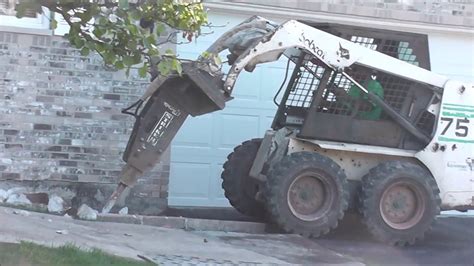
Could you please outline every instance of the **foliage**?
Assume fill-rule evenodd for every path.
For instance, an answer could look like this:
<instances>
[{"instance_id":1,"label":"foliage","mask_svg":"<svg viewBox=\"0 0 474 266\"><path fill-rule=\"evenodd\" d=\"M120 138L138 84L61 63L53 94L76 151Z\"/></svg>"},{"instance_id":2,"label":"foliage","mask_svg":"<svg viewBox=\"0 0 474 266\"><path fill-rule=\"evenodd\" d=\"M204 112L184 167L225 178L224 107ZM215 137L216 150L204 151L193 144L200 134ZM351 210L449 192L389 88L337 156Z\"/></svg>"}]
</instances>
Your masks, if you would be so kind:
<instances>
[{"instance_id":1,"label":"foliage","mask_svg":"<svg viewBox=\"0 0 474 266\"><path fill-rule=\"evenodd\" d=\"M17 16L22 17L26 11L33 9L42 14L43 7L64 18L71 28L66 36L72 45L81 51L82 56L87 56L91 51L95 51L101 55L105 63L119 69L127 69L127 75L132 66L140 64L139 72L140 76L145 76L149 72L159 72L165 75L171 71L181 72L181 67L172 50L168 50L163 53L159 49L161 45L168 43L176 43L176 34L179 33L190 42L199 36L201 26L207 24L207 17L201 2L197 0L21 0L17 8ZM57 27L58 21L55 17L50 17L51 25L53 29Z\"/></svg>"}]
</instances>

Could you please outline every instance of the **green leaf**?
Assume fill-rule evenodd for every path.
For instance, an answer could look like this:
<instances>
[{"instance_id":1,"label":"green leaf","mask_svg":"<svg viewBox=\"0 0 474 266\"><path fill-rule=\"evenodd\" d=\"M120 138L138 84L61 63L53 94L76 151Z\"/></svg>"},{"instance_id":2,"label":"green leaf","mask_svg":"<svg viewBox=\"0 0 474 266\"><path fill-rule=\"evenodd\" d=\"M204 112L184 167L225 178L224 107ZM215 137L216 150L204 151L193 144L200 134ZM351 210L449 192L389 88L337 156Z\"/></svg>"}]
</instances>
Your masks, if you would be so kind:
<instances>
[{"instance_id":1,"label":"green leaf","mask_svg":"<svg viewBox=\"0 0 474 266\"><path fill-rule=\"evenodd\" d=\"M119 0L119 8L122 9L129 9L129 4L128 0Z\"/></svg>"},{"instance_id":2,"label":"green leaf","mask_svg":"<svg viewBox=\"0 0 474 266\"><path fill-rule=\"evenodd\" d=\"M201 56L206 59L210 58L211 55L212 54L206 51L205 51L203 52L202 52Z\"/></svg>"},{"instance_id":3,"label":"green leaf","mask_svg":"<svg viewBox=\"0 0 474 266\"><path fill-rule=\"evenodd\" d=\"M108 50L106 50L103 55L105 63L108 64L113 64L115 62L116 56L112 51Z\"/></svg>"},{"instance_id":4,"label":"green leaf","mask_svg":"<svg viewBox=\"0 0 474 266\"><path fill-rule=\"evenodd\" d=\"M129 66L133 65L134 59L133 61L133 57L127 55L123 57L123 63L127 66Z\"/></svg>"},{"instance_id":5,"label":"green leaf","mask_svg":"<svg viewBox=\"0 0 474 266\"><path fill-rule=\"evenodd\" d=\"M53 30L57 28L58 24L58 22L54 19L52 19L50 23L51 30L52 28Z\"/></svg>"},{"instance_id":6,"label":"green leaf","mask_svg":"<svg viewBox=\"0 0 474 266\"><path fill-rule=\"evenodd\" d=\"M97 27L94 28L93 33L95 36L99 38L102 37L105 32L105 30L104 30L97 26Z\"/></svg>"},{"instance_id":7,"label":"green leaf","mask_svg":"<svg viewBox=\"0 0 474 266\"><path fill-rule=\"evenodd\" d=\"M15 6L16 16L16 17L20 18L25 16L28 10L29 11L33 11L37 13L42 14L42 7L40 1L22 0L24 1L19 1L19 3Z\"/></svg>"},{"instance_id":8,"label":"green leaf","mask_svg":"<svg viewBox=\"0 0 474 266\"><path fill-rule=\"evenodd\" d=\"M181 76L182 72L182 67L181 63L177 60L175 59L173 63L174 68L179 75Z\"/></svg>"},{"instance_id":9,"label":"green leaf","mask_svg":"<svg viewBox=\"0 0 474 266\"><path fill-rule=\"evenodd\" d=\"M148 69L148 64L145 62L142 67L141 66L138 70L139 76L143 78L146 77Z\"/></svg>"},{"instance_id":10,"label":"green leaf","mask_svg":"<svg viewBox=\"0 0 474 266\"><path fill-rule=\"evenodd\" d=\"M141 54L137 53L135 54L134 54L133 58L133 62L134 66L135 64L139 64L140 63L142 59Z\"/></svg>"},{"instance_id":11,"label":"green leaf","mask_svg":"<svg viewBox=\"0 0 474 266\"><path fill-rule=\"evenodd\" d=\"M165 76L168 75L171 69L170 64L170 62L166 60L161 61L158 65L158 69L161 74Z\"/></svg>"},{"instance_id":12,"label":"green leaf","mask_svg":"<svg viewBox=\"0 0 474 266\"><path fill-rule=\"evenodd\" d=\"M217 65L221 65L222 63L222 62L219 56L218 55L214 55L213 59L215 64Z\"/></svg>"},{"instance_id":13,"label":"green leaf","mask_svg":"<svg viewBox=\"0 0 474 266\"><path fill-rule=\"evenodd\" d=\"M76 37L74 41L74 44L78 49L83 47L85 43L85 42L82 38L78 37Z\"/></svg>"},{"instance_id":14,"label":"green leaf","mask_svg":"<svg viewBox=\"0 0 474 266\"><path fill-rule=\"evenodd\" d=\"M90 52L90 49L86 47L83 47L80 52L82 56L88 56Z\"/></svg>"},{"instance_id":15,"label":"green leaf","mask_svg":"<svg viewBox=\"0 0 474 266\"><path fill-rule=\"evenodd\" d=\"M138 30L137 26L133 24L129 24L128 26L127 24L127 28L132 35L134 35L138 34Z\"/></svg>"},{"instance_id":16,"label":"green leaf","mask_svg":"<svg viewBox=\"0 0 474 266\"><path fill-rule=\"evenodd\" d=\"M142 17L141 11L140 13L139 11L135 9L133 10L132 10L128 13L130 18L133 20L140 20Z\"/></svg>"},{"instance_id":17,"label":"green leaf","mask_svg":"<svg viewBox=\"0 0 474 266\"><path fill-rule=\"evenodd\" d=\"M158 36L159 36L166 32L166 27L164 23L158 23L156 26L156 32Z\"/></svg>"},{"instance_id":18,"label":"green leaf","mask_svg":"<svg viewBox=\"0 0 474 266\"><path fill-rule=\"evenodd\" d=\"M121 61L116 61L114 65L118 70L124 69L125 67L124 63Z\"/></svg>"},{"instance_id":19,"label":"green leaf","mask_svg":"<svg viewBox=\"0 0 474 266\"><path fill-rule=\"evenodd\" d=\"M144 39L144 44L145 48L149 49L153 49L153 46L156 42L153 36L148 36L148 37Z\"/></svg>"}]
</instances>

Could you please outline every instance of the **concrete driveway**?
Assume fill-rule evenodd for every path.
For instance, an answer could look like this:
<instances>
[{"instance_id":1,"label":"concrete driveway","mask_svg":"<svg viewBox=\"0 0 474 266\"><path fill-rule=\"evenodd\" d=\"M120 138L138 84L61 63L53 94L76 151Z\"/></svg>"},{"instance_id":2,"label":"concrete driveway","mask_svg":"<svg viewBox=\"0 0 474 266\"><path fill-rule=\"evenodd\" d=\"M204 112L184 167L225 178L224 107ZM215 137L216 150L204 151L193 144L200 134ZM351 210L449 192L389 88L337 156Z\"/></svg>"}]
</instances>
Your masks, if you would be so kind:
<instances>
[{"instance_id":1,"label":"concrete driveway","mask_svg":"<svg viewBox=\"0 0 474 266\"><path fill-rule=\"evenodd\" d=\"M78 246L88 248L95 247L116 255L138 259L136 255L143 255L158 263L166 265L173 264L224 264L228 265L257 264L323 264L330 263L360 265L358 261L325 248L311 240L294 235L270 234L255 234L187 231L142 225L124 224L105 222L92 222L75 220L59 216L30 212L16 211L10 208L0 207L0 242L17 242L25 240L47 245L59 246L68 243L73 243Z\"/></svg>"},{"instance_id":2,"label":"concrete driveway","mask_svg":"<svg viewBox=\"0 0 474 266\"><path fill-rule=\"evenodd\" d=\"M15 209L0 207L0 242L17 242L23 240L32 241L37 243L56 246L71 243L87 248L96 247L112 254L136 259L138 255L143 255L162 265L203 264L249 265L262 264L347 264L351 265L374 264L413 265L426 264L449 265L474 265L474 217L465 216L451 217L444 216L440 217L432 232L427 235L425 240L412 247L399 248L383 245L371 239L365 229L354 216L348 215L338 228L323 238L312 240L295 235L283 234L256 234L198 231L188 231L143 225L80 221L58 216L31 212L14 214Z\"/></svg>"},{"instance_id":3,"label":"concrete driveway","mask_svg":"<svg viewBox=\"0 0 474 266\"><path fill-rule=\"evenodd\" d=\"M338 228L322 238L313 241L324 247L369 265L391 264L394 265L419 265L423 264L438 265L474 265L474 216L459 215L441 215L437 220L432 230L425 235L425 239L409 247L394 247L381 244L370 238L369 234L363 225L353 216L347 215Z\"/></svg>"}]
</instances>

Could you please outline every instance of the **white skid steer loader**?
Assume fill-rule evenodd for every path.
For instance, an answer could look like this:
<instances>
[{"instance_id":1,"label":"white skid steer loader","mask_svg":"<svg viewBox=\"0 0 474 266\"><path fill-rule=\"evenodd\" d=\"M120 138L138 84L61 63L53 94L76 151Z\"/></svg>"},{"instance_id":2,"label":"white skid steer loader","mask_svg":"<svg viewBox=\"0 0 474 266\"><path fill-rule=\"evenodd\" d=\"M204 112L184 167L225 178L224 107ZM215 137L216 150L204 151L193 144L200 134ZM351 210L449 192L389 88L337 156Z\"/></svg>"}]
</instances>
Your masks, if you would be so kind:
<instances>
[{"instance_id":1,"label":"white skid steer loader","mask_svg":"<svg viewBox=\"0 0 474 266\"><path fill-rule=\"evenodd\" d=\"M384 54L373 50L384 43L373 43L363 46L294 20L279 24L254 16L224 34L196 61L183 63L183 74L156 78L138 102L123 111L136 117L136 123L123 158L126 163L118 187L103 211L108 212L124 188L132 185L141 174L154 166L188 115L195 116L223 109L226 101L232 100L231 94L239 74L244 70L252 72L257 64L275 61L285 55L294 72L282 85L275 98L278 109L271 128L262 138L247 141L235 148L224 165L222 176L225 195L236 209L247 215L266 217L286 231L316 238L336 227L350 206L356 206L370 232L379 240L398 245L412 244L423 236L441 210L465 210L474 208L474 85L449 79L402 60L398 55L409 48L405 42L398 42ZM216 57L223 52L228 52L228 63L232 66L227 73L223 73Z\"/></svg>"}]
</instances>

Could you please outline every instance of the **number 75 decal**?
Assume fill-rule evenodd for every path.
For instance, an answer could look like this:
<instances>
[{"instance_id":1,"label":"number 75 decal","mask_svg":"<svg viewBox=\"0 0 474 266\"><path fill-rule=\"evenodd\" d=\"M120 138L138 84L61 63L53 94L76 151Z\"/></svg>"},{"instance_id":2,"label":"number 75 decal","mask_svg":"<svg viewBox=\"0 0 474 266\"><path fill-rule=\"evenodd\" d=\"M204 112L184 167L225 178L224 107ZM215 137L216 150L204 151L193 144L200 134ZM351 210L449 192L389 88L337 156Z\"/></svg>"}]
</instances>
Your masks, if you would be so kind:
<instances>
[{"instance_id":1,"label":"number 75 decal","mask_svg":"<svg viewBox=\"0 0 474 266\"><path fill-rule=\"evenodd\" d=\"M445 127L441 133L441 135L445 135L453 123L455 120L456 122L456 128L455 135L458 137L467 137L469 132L469 128L468 126L470 121L466 118L459 119L448 117L441 117L441 121L446 121L447 123L446 127Z\"/></svg>"}]
</instances>

